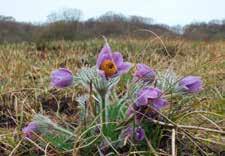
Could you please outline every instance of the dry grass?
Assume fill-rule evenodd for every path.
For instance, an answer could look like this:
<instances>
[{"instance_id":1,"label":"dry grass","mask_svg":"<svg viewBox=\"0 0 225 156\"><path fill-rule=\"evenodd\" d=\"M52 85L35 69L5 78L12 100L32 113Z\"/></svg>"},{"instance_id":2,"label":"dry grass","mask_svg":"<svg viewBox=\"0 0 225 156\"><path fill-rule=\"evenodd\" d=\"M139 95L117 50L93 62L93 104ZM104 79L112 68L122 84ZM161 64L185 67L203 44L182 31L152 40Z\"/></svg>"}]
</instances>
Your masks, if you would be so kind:
<instances>
[{"instance_id":1,"label":"dry grass","mask_svg":"<svg viewBox=\"0 0 225 156\"><path fill-rule=\"evenodd\" d=\"M56 68L62 67L66 67L70 69L75 73L83 66L90 66L94 65L98 52L103 44L103 40L94 40L82 42L67 42L63 41L47 43L38 51L36 45L32 44L8 44L0 45L0 151L4 151L5 155L23 155L30 150L25 144L21 132L22 127L31 120L34 113L39 112L50 115L52 119L60 123L68 122L75 127L77 123L78 113L77 104L74 99L77 95L82 94L83 90L75 90L72 88L64 90L55 90L49 88L49 76L51 71ZM164 39L168 54L158 40L154 39L145 40L139 40L129 39L123 40L119 39L117 40L109 40L113 50L117 50L122 52L128 61L137 63L141 62L149 65L157 70L162 70L168 68L175 70L180 75L198 75L204 78L204 90L198 98L193 100L191 112L185 112L175 120L177 124L213 128L218 130L225 131L225 49L225 42L221 41L215 42L200 42L173 40ZM225 140L224 136L217 133L209 133L206 131L193 129L192 136L208 146L213 152L217 153L222 152L225 148ZM47 148L40 151L51 154ZM34 145L36 148L31 149L36 150L38 145ZM51 148L57 153L57 149Z\"/></svg>"}]
</instances>

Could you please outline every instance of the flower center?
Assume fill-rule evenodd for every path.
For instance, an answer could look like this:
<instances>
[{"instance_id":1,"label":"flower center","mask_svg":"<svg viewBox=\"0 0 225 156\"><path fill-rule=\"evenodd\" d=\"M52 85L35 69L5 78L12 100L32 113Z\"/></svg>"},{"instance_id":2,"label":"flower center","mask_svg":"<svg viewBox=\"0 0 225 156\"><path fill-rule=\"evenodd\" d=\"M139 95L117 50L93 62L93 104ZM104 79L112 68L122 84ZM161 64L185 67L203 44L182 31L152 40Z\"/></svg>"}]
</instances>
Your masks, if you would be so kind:
<instances>
[{"instance_id":1,"label":"flower center","mask_svg":"<svg viewBox=\"0 0 225 156\"><path fill-rule=\"evenodd\" d=\"M109 77L110 77L116 73L117 72L117 68L114 62L110 60L104 60L100 66L100 69L104 71L106 76Z\"/></svg>"}]
</instances>

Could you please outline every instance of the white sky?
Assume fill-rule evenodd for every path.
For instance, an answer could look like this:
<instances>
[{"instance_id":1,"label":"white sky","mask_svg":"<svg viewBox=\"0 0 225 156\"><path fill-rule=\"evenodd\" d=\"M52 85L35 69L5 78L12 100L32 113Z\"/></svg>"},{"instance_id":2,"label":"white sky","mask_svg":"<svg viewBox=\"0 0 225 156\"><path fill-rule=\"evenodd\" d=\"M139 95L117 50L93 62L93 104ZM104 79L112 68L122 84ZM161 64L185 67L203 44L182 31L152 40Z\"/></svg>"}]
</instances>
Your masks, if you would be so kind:
<instances>
[{"instance_id":1,"label":"white sky","mask_svg":"<svg viewBox=\"0 0 225 156\"><path fill-rule=\"evenodd\" d=\"M92 17L96 17L108 11L113 11L117 13L121 13L125 15L138 15L146 17L150 17L154 19L157 23L162 23L172 25L180 24L183 25L191 22L198 21L208 21L212 19L225 19L225 0L0 0L0 15L4 15L11 16L15 17L18 21L35 22L43 22L46 20L46 16L53 11L56 11L63 8L76 8L82 10L84 19Z\"/></svg>"}]
</instances>

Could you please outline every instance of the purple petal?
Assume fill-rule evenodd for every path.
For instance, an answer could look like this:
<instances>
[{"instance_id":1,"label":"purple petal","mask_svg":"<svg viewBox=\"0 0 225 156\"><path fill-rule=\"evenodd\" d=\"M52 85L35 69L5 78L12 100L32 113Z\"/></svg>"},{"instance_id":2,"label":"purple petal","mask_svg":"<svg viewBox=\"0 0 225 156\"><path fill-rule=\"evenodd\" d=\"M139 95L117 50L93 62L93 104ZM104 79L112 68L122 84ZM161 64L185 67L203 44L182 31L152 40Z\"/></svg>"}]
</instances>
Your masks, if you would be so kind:
<instances>
[{"instance_id":1,"label":"purple petal","mask_svg":"<svg viewBox=\"0 0 225 156\"><path fill-rule=\"evenodd\" d=\"M117 66L118 74L119 75L124 74L128 72L132 65L132 64L128 62L125 62L123 63L119 66Z\"/></svg>"},{"instance_id":2,"label":"purple petal","mask_svg":"<svg viewBox=\"0 0 225 156\"><path fill-rule=\"evenodd\" d=\"M148 103L148 99L145 95L145 93L141 93L143 94L140 94L137 98L135 103L137 107L139 107L143 105L147 105Z\"/></svg>"},{"instance_id":3,"label":"purple petal","mask_svg":"<svg viewBox=\"0 0 225 156\"><path fill-rule=\"evenodd\" d=\"M197 76L186 76L188 77L184 77L184 78L180 80L179 84L182 85L188 85L196 82L197 81L201 81L201 78Z\"/></svg>"},{"instance_id":4,"label":"purple petal","mask_svg":"<svg viewBox=\"0 0 225 156\"><path fill-rule=\"evenodd\" d=\"M99 54L97 59L96 66L99 70L100 66L105 59L109 59L112 60L112 54L110 46L107 44L105 44L103 48L101 50Z\"/></svg>"},{"instance_id":5,"label":"purple petal","mask_svg":"<svg viewBox=\"0 0 225 156\"><path fill-rule=\"evenodd\" d=\"M73 81L73 76L71 71L67 69L63 68L59 68L61 69L54 70L51 74L51 86L59 88L64 88L72 85Z\"/></svg>"},{"instance_id":6,"label":"purple petal","mask_svg":"<svg viewBox=\"0 0 225 156\"><path fill-rule=\"evenodd\" d=\"M144 64L137 64L136 66L137 68L135 74L134 72L134 77L137 79L149 79L154 80L156 75L155 71L148 66Z\"/></svg>"},{"instance_id":7,"label":"purple petal","mask_svg":"<svg viewBox=\"0 0 225 156\"><path fill-rule=\"evenodd\" d=\"M146 87L144 88L138 92L138 96L146 96L144 97L154 99L159 97L162 93L160 89L156 88L148 87Z\"/></svg>"},{"instance_id":8,"label":"purple petal","mask_svg":"<svg viewBox=\"0 0 225 156\"><path fill-rule=\"evenodd\" d=\"M123 57L121 53L119 52L114 52L112 55L114 63L115 63L117 67L121 66L123 63Z\"/></svg>"},{"instance_id":9,"label":"purple petal","mask_svg":"<svg viewBox=\"0 0 225 156\"><path fill-rule=\"evenodd\" d=\"M160 99L155 99L153 102L153 104L154 108L155 108L159 110L165 107L166 105L167 107L168 102L164 99L158 98Z\"/></svg>"},{"instance_id":10,"label":"purple petal","mask_svg":"<svg viewBox=\"0 0 225 156\"><path fill-rule=\"evenodd\" d=\"M26 137L31 138L33 133L37 131L38 129L38 125L34 122L29 123L26 127L25 126L22 130L22 131L25 135Z\"/></svg>"},{"instance_id":11,"label":"purple petal","mask_svg":"<svg viewBox=\"0 0 225 156\"><path fill-rule=\"evenodd\" d=\"M142 89L138 92L137 100L135 101L137 101L136 104L137 106L148 105L149 102L160 97L162 93L160 89L157 88L147 87Z\"/></svg>"},{"instance_id":12,"label":"purple petal","mask_svg":"<svg viewBox=\"0 0 225 156\"><path fill-rule=\"evenodd\" d=\"M201 91L202 87L202 83L200 82L195 82L195 83L187 85L186 87L187 87L189 92L193 93L197 93L197 92Z\"/></svg>"}]
</instances>

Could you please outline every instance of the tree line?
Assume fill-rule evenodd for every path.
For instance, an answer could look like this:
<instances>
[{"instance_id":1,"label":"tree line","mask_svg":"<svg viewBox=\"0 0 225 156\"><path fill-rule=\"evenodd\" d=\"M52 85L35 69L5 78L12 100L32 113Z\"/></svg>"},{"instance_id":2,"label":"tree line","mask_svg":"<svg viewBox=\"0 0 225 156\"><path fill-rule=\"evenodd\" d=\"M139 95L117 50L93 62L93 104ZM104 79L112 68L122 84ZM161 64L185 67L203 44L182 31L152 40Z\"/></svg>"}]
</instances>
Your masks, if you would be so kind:
<instances>
[{"instance_id":1,"label":"tree line","mask_svg":"<svg viewBox=\"0 0 225 156\"><path fill-rule=\"evenodd\" d=\"M65 9L49 14L45 23L39 24L20 22L16 21L13 17L4 16L0 16L0 43L11 42L35 42L57 40L81 40L95 38L102 35L106 36L115 37L127 37L127 36L139 38L144 38L149 37L154 34L143 32L141 29L146 29L150 30L160 36L169 37L178 37L195 40L225 40L225 20L213 20L209 22L204 22L194 23L187 25L183 27L179 26L180 25L171 27L167 25L154 23L153 19L139 16L125 16L121 14L117 14L112 12L108 12L104 14L97 18L91 18L84 21L80 19L82 19L82 12L77 9Z\"/></svg>"}]
</instances>

